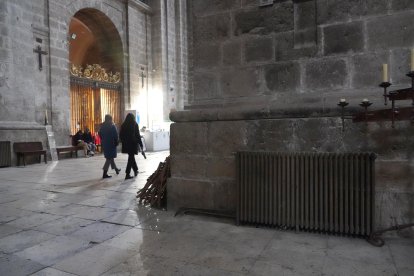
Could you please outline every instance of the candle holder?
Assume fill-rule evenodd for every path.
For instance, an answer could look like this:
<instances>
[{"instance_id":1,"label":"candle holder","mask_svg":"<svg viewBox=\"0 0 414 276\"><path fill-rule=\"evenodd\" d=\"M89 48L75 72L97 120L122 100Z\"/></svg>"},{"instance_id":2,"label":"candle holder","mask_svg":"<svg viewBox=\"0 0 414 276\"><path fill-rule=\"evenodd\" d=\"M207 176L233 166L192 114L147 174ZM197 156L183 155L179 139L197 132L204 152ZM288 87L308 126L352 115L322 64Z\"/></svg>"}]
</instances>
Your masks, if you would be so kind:
<instances>
[{"instance_id":1,"label":"candle holder","mask_svg":"<svg viewBox=\"0 0 414 276\"><path fill-rule=\"evenodd\" d=\"M365 109L365 121L368 122L368 107L372 105L372 103L368 100L363 100L359 105Z\"/></svg>"},{"instance_id":2,"label":"candle holder","mask_svg":"<svg viewBox=\"0 0 414 276\"><path fill-rule=\"evenodd\" d=\"M414 71L411 71L405 75L409 77L410 77L412 82L411 86L412 92L411 90L412 98L412 104L414 107Z\"/></svg>"},{"instance_id":3,"label":"candle holder","mask_svg":"<svg viewBox=\"0 0 414 276\"><path fill-rule=\"evenodd\" d=\"M387 88L391 86L392 84L389 82L382 82L379 86L383 88L384 90L384 95L383 93L384 101L384 105L387 105L387 96L388 98Z\"/></svg>"},{"instance_id":4,"label":"candle holder","mask_svg":"<svg viewBox=\"0 0 414 276\"><path fill-rule=\"evenodd\" d=\"M341 107L341 112L342 128L343 133L345 128L344 123L345 116L344 114L344 110L347 105L349 105L349 103L344 100L341 100L337 105Z\"/></svg>"},{"instance_id":5,"label":"candle holder","mask_svg":"<svg viewBox=\"0 0 414 276\"><path fill-rule=\"evenodd\" d=\"M390 97L392 105L391 112L392 128L395 128L395 117L398 111L396 113L395 102L395 97L396 97L398 93L395 91L391 91L388 96Z\"/></svg>"},{"instance_id":6,"label":"candle holder","mask_svg":"<svg viewBox=\"0 0 414 276\"><path fill-rule=\"evenodd\" d=\"M45 113L44 121L44 125L48 125L48 120L47 113Z\"/></svg>"}]
</instances>

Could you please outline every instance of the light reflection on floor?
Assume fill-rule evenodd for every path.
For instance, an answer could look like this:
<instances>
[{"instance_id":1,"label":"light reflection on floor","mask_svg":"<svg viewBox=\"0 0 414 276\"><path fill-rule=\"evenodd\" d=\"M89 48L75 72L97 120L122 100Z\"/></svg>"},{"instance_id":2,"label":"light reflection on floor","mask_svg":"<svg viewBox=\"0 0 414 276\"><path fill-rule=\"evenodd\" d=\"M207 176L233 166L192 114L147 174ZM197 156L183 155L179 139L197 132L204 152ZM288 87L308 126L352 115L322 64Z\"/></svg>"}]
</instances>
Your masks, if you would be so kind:
<instances>
[{"instance_id":1,"label":"light reflection on floor","mask_svg":"<svg viewBox=\"0 0 414 276\"><path fill-rule=\"evenodd\" d=\"M388 239L386 247L374 248L363 240L304 233L296 233L248 227L237 227L232 220L192 216L173 217L173 213L137 205L136 193L145 183L148 177L167 156L169 152L149 153L147 161L137 155L140 173L136 179L124 181L124 172L127 159L125 155L119 155L115 162L123 169L120 176L111 171L112 179L101 180L103 157L65 159L61 161L30 165L25 167L0 169L0 275L296 275L414 275L414 265L412 261L414 254L414 241L400 238Z\"/></svg>"}]
</instances>

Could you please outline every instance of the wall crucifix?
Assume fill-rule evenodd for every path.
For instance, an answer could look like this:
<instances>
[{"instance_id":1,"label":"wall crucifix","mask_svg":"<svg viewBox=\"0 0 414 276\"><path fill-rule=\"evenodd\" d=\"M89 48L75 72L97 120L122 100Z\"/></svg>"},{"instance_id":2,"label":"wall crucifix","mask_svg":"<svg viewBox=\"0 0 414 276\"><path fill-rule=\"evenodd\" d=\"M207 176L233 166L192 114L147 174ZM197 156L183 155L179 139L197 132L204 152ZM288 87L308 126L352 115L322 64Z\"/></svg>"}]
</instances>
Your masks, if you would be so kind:
<instances>
[{"instance_id":1,"label":"wall crucifix","mask_svg":"<svg viewBox=\"0 0 414 276\"><path fill-rule=\"evenodd\" d=\"M42 66L42 55L46 55L48 54L47 52L42 50L41 47L42 46L37 46L37 48L32 50L34 51L33 52L38 54L38 61L39 67L39 71L42 71L43 67Z\"/></svg>"},{"instance_id":2,"label":"wall crucifix","mask_svg":"<svg viewBox=\"0 0 414 276\"><path fill-rule=\"evenodd\" d=\"M144 69L145 68L141 67L141 72L140 76L142 80L142 89L144 86L144 78L146 78L146 75L144 73Z\"/></svg>"}]
</instances>

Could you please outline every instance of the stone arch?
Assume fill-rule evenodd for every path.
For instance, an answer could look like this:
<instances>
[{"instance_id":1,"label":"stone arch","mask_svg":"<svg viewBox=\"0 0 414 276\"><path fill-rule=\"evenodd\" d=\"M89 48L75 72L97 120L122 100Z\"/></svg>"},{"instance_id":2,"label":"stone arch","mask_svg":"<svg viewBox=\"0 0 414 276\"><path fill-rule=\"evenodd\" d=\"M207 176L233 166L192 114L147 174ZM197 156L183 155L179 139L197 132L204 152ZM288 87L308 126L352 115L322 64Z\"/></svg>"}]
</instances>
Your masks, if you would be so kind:
<instances>
[{"instance_id":1,"label":"stone arch","mask_svg":"<svg viewBox=\"0 0 414 276\"><path fill-rule=\"evenodd\" d=\"M72 39L70 38L72 34L68 33L69 39L72 43L69 48L73 47L77 47L77 55L75 56L73 52L69 51L69 60L71 63L73 58L77 59L78 64L87 57L92 60L89 64L95 63L99 63L109 70L122 73L124 61L123 62L124 54L122 40L118 31L112 20L99 10L92 8L85 8L75 12L69 25L70 27L79 26L87 33L89 32L90 44L88 44L88 36L84 33L84 37L83 41L79 41L79 37L83 34L78 34L78 38ZM93 56L100 53L102 61L100 62L93 62Z\"/></svg>"},{"instance_id":2,"label":"stone arch","mask_svg":"<svg viewBox=\"0 0 414 276\"><path fill-rule=\"evenodd\" d=\"M110 75L113 73L120 73L121 77L121 83L124 78L124 57L123 44L119 33L111 18L98 9L88 7L77 11L72 17L70 22L67 36L69 41L69 63L84 68L90 65L98 64ZM79 129L83 129L87 127L93 132L97 130L105 114L111 114L116 124L120 123L123 106L123 90L120 83L114 84L107 80L93 78L93 82L89 79L83 77L75 73L70 82L71 108L71 133L73 134Z\"/></svg>"},{"instance_id":3,"label":"stone arch","mask_svg":"<svg viewBox=\"0 0 414 276\"><path fill-rule=\"evenodd\" d=\"M118 9L112 6L106 4L101 1L85 0L77 0L67 5L66 21L66 24L68 27L72 18L78 11L86 9L92 9L97 11L101 13L100 16L106 15L105 16L112 21L112 23L116 29L118 34L119 34L123 45L125 45L124 28L124 11L125 7L120 4Z\"/></svg>"}]
</instances>

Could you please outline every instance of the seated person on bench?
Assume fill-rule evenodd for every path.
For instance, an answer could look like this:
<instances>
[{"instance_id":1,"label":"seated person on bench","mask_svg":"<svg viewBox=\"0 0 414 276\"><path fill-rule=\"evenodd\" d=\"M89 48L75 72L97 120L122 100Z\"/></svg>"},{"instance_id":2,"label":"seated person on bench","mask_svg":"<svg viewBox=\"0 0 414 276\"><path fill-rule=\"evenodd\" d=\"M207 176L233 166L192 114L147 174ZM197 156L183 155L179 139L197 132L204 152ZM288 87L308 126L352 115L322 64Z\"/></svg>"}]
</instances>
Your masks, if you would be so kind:
<instances>
[{"instance_id":1,"label":"seated person on bench","mask_svg":"<svg viewBox=\"0 0 414 276\"><path fill-rule=\"evenodd\" d=\"M82 130L79 130L73 137L74 145L81 146L83 147L84 151L85 157L88 157L93 156L88 154L89 153L88 144L82 139L84 139Z\"/></svg>"},{"instance_id":2,"label":"seated person on bench","mask_svg":"<svg viewBox=\"0 0 414 276\"><path fill-rule=\"evenodd\" d=\"M97 148L94 142L94 140L90 131L89 128L85 128L85 130L83 134L83 141L87 144L88 148L88 150L89 154L93 156L95 153Z\"/></svg>"},{"instance_id":3,"label":"seated person on bench","mask_svg":"<svg viewBox=\"0 0 414 276\"><path fill-rule=\"evenodd\" d=\"M146 150L146 148L145 139L143 135L139 136L141 137L141 139L143 146L142 148L139 148L139 151L145 152ZM140 133L142 134L146 132L146 126L144 126L140 129Z\"/></svg>"}]
</instances>

